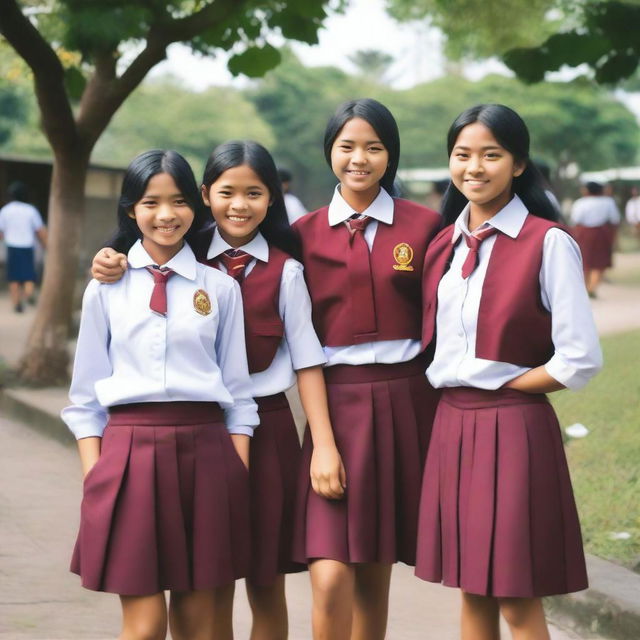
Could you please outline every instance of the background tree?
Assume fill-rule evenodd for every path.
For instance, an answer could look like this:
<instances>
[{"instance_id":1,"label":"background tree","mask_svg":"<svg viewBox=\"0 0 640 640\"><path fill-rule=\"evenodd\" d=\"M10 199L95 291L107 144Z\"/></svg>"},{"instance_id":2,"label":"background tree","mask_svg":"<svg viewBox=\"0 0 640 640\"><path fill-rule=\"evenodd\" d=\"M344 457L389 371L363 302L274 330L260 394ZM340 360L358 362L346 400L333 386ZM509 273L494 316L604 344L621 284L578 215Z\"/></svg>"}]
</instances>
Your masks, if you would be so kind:
<instances>
[{"instance_id":1,"label":"background tree","mask_svg":"<svg viewBox=\"0 0 640 640\"><path fill-rule=\"evenodd\" d=\"M394 62L393 56L381 51L372 49L366 50L359 50L348 57L349 61L354 65L358 74L367 81L373 84L385 84L387 80L390 69Z\"/></svg>"},{"instance_id":2,"label":"background tree","mask_svg":"<svg viewBox=\"0 0 640 640\"><path fill-rule=\"evenodd\" d=\"M213 54L220 49L233 52L228 64L230 71L257 77L278 64L281 55L268 41L274 34L310 43L317 43L317 32L325 18L330 0L178 0L168 3L157 0L28 0L0 0L0 33L31 68L43 130L54 156L49 208L49 244L42 291L36 317L21 366L21 376L27 381L50 384L67 380L68 356L66 345L70 321L79 242L84 212L84 186L91 152L114 114L155 65L165 58L167 47L173 42L186 42L203 54Z\"/></svg>"},{"instance_id":3,"label":"background tree","mask_svg":"<svg viewBox=\"0 0 640 640\"><path fill-rule=\"evenodd\" d=\"M634 26L640 24L640 0L488 0L482 4L466 0L387 0L390 13L399 20L427 19L434 25L440 27L447 37L447 54L454 58L484 58L497 56L525 82L540 82L548 72L559 70L562 66L578 67L584 64L598 83L611 84L631 76L636 72L640 58L640 39Z\"/></svg>"}]
</instances>

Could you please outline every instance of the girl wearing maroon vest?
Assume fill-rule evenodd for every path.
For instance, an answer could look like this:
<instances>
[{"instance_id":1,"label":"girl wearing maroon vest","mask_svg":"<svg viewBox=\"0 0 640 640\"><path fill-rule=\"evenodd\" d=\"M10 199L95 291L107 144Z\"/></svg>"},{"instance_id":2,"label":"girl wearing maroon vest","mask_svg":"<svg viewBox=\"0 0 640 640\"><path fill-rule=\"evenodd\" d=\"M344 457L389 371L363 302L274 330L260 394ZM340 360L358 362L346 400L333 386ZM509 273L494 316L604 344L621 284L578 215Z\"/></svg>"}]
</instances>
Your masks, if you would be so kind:
<instances>
[{"instance_id":1,"label":"girl wearing maroon vest","mask_svg":"<svg viewBox=\"0 0 640 640\"><path fill-rule=\"evenodd\" d=\"M231 623L234 581L248 572L250 544L249 480L247 469L250 437L258 420L245 354L241 296L238 285L220 272L197 263L194 253L198 232L208 220L191 168L178 153L154 149L135 158L125 174L118 209L119 228L113 245L128 253L129 269L119 282L109 287L90 281L84 296L70 395L72 403L61 415L77 439L84 475L80 528L71 567L87 589L120 594L123 614L122 638L166 638L168 624L174 639L212 637L228 640L232 637ZM164 590L172 591L168 612Z\"/></svg>"},{"instance_id":2,"label":"girl wearing maroon vest","mask_svg":"<svg viewBox=\"0 0 640 640\"><path fill-rule=\"evenodd\" d=\"M448 132L448 147L452 182L442 203L446 226L432 242L425 258L423 338L427 344L435 337L435 354L426 374L434 387L443 389L434 424L422 489L416 571L418 577L462 589L462 638L466 640L493 640L499 638L499 612L506 618L514 638L549 638L540 597L585 589L587 581L579 524L557 419L545 394L562 388L580 389L601 367L601 354L582 275L580 252L572 237L556 222L556 212L545 195L540 176L529 158L529 135L525 124L513 110L501 105L480 105L461 113Z\"/></svg>"},{"instance_id":3,"label":"girl wearing maroon vest","mask_svg":"<svg viewBox=\"0 0 640 640\"><path fill-rule=\"evenodd\" d=\"M440 216L422 206L391 196L399 157L399 133L394 118L382 104L366 98L341 105L329 122L325 134L325 156L340 182L329 205L303 217L293 225L301 240L305 274L312 302L314 323L328 360L325 375L333 431L310 426L306 433L296 515L295 560L309 562L313 593L313 629L315 638L374 640L385 637L391 565L398 561L414 564L421 474L437 396L424 377L425 358L421 357L421 272L427 244L440 227ZM319 484L315 478L329 479Z\"/></svg>"},{"instance_id":4,"label":"girl wearing maroon vest","mask_svg":"<svg viewBox=\"0 0 640 640\"><path fill-rule=\"evenodd\" d=\"M231 275L240 283L244 305L247 354L254 396L258 405L260 424L251 441L250 457L252 554L250 571L245 583L253 613L252 640L286 639L288 626L284 574L306 569L306 564L292 562L291 553L294 501L299 469L300 445L292 413L284 393L296 380L304 409L312 429L331 432L322 367L326 359L311 322L311 305L300 262L291 257L299 253L297 239L289 227L279 178L273 159L265 148L255 142L233 141L221 145L213 151L205 168L202 187L202 197L217 223L200 238L201 260Z\"/></svg>"}]
</instances>

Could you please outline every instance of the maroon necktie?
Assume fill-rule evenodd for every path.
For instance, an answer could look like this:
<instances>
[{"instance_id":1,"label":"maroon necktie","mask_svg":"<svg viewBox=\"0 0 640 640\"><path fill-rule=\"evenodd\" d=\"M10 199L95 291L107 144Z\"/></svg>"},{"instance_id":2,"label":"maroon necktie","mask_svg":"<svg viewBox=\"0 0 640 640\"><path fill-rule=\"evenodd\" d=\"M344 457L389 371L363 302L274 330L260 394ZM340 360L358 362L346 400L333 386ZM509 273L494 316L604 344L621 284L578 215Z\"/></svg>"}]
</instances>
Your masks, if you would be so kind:
<instances>
[{"instance_id":1,"label":"maroon necktie","mask_svg":"<svg viewBox=\"0 0 640 640\"><path fill-rule=\"evenodd\" d=\"M154 281L154 286L150 300L150 306L151 310L161 315L166 316L167 310L167 303L166 286L167 280L176 272L166 267L161 268L155 265L145 267L153 277Z\"/></svg>"},{"instance_id":2,"label":"maroon necktie","mask_svg":"<svg viewBox=\"0 0 640 640\"><path fill-rule=\"evenodd\" d=\"M487 238L495 234L498 230L494 227L489 227L472 235L463 234L467 245L470 248L462 268L462 275L463 279L468 278L478 265L479 254L478 254L481 243Z\"/></svg>"},{"instance_id":3,"label":"maroon necktie","mask_svg":"<svg viewBox=\"0 0 640 640\"><path fill-rule=\"evenodd\" d=\"M240 283L244 280L245 274L245 269L248 264L254 257L243 251L236 249L229 249L220 255L219 258L227 269L227 274L231 276Z\"/></svg>"},{"instance_id":4,"label":"maroon necktie","mask_svg":"<svg viewBox=\"0 0 640 640\"><path fill-rule=\"evenodd\" d=\"M364 231L367 225L373 220L369 216L350 218L346 223L350 233L350 253L348 257L348 266L353 304L353 322L356 335L371 334L377 331L373 286L369 248L364 237Z\"/></svg>"}]
</instances>

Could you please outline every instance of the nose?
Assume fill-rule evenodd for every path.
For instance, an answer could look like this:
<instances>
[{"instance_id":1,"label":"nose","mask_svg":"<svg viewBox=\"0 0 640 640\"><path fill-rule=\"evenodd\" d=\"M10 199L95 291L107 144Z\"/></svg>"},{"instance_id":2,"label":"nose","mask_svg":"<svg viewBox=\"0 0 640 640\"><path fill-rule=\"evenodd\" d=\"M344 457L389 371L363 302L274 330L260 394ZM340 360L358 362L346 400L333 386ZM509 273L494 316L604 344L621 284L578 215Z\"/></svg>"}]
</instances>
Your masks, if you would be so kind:
<instances>
[{"instance_id":1,"label":"nose","mask_svg":"<svg viewBox=\"0 0 640 640\"><path fill-rule=\"evenodd\" d=\"M242 196L237 196L233 198L231 204L231 208L235 211L242 211L246 210L247 206L246 199Z\"/></svg>"},{"instance_id":2,"label":"nose","mask_svg":"<svg viewBox=\"0 0 640 640\"><path fill-rule=\"evenodd\" d=\"M468 163L467 168L468 172L474 174L478 173L483 171L483 167L482 160L480 156L471 156Z\"/></svg>"},{"instance_id":3,"label":"nose","mask_svg":"<svg viewBox=\"0 0 640 640\"><path fill-rule=\"evenodd\" d=\"M158 212L158 218L162 220L171 220L175 218L173 207L171 203L165 203L160 205Z\"/></svg>"},{"instance_id":4,"label":"nose","mask_svg":"<svg viewBox=\"0 0 640 640\"><path fill-rule=\"evenodd\" d=\"M354 164L362 164L366 161L364 150L358 147L356 147L353 151L351 159Z\"/></svg>"}]
</instances>

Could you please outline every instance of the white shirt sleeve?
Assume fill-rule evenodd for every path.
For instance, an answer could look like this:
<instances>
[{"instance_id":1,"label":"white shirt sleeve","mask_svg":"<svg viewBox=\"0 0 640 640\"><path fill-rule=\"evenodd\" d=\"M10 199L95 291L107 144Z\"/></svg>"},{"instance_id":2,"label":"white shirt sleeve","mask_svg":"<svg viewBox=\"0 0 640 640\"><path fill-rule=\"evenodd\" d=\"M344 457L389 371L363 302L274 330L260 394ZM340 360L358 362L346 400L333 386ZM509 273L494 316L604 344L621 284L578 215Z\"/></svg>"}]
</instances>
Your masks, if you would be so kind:
<instances>
[{"instance_id":1,"label":"white shirt sleeve","mask_svg":"<svg viewBox=\"0 0 640 640\"><path fill-rule=\"evenodd\" d=\"M557 229L550 229L544 238L542 267L540 273L541 296L543 304L552 314L552 339L555 350L553 357L544 365L548 374L570 389L576 390L584 386L602 367L602 356L598 336L585 286L580 250L574 240L564 231Z\"/></svg>"},{"instance_id":2,"label":"white shirt sleeve","mask_svg":"<svg viewBox=\"0 0 640 640\"><path fill-rule=\"evenodd\" d=\"M42 228L44 225L40 212L34 207L32 207L32 222L33 230L36 231Z\"/></svg>"},{"instance_id":3,"label":"white shirt sleeve","mask_svg":"<svg viewBox=\"0 0 640 640\"><path fill-rule=\"evenodd\" d=\"M101 294L101 286L96 280L92 280L85 290L72 379L69 395L72 405L64 409L60 415L77 439L95 436L101 437L108 419L108 410L97 401L95 382L112 374L112 366L109 355L110 333L108 319Z\"/></svg>"},{"instance_id":4,"label":"white shirt sleeve","mask_svg":"<svg viewBox=\"0 0 640 640\"><path fill-rule=\"evenodd\" d=\"M281 310L285 331L285 336L294 370L326 364L326 358L312 323L310 296L304 280L302 264L293 260L288 260L283 271L280 292Z\"/></svg>"},{"instance_id":5,"label":"white shirt sleeve","mask_svg":"<svg viewBox=\"0 0 640 640\"><path fill-rule=\"evenodd\" d=\"M220 312L219 325L215 343L216 351L224 385L234 399L233 403L219 402L225 413L225 421L229 433L251 436L259 421L256 404L251 395L251 382L248 370L245 341L242 300L240 288L237 282L233 282L233 286L220 296L219 306Z\"/></svg>"},{"instance_id":6,"label":"white shirt sleeve","mask_svg":"<svg viewBox=\"0 0 640 640\"><path fill-rule=\"evenodd\" d=\"M617 205L615 200L611 197L609 200L610 205L609 218L609 222L614 225L619 225L621 221L621 216L620 211Z\"/></svg>"}]
</instances>

